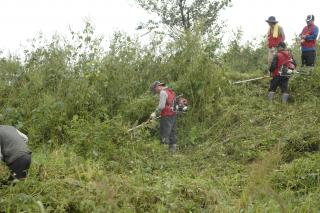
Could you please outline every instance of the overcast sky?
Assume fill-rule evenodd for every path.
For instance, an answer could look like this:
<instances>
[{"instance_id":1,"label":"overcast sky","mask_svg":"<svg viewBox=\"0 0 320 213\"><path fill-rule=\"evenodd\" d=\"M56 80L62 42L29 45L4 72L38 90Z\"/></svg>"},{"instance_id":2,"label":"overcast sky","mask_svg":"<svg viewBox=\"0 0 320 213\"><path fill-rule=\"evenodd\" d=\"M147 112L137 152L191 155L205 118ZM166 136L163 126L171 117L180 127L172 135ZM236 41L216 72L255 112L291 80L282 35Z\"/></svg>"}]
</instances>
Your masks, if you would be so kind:
<instances>
[{"instance_id":1,"label":"overcast sky","mask_svg":"<svg viewBox=\"0 0 320 213\"><path fill-rule=\"evenodd\" d=\"M275 16L279 23L284 29L286 37L286 42L291 43L296 34L300 34L303 28L306 24L305 20L307 15L311 14L315 15L315 24L319 26L320 24L320 0L305 0L307 1L299 0L232 0L233 7L229 8L222 13L222 17L227 20L228 28L234 30L240 27L243 31L245 40L250 40L255 37L260 38L267 33L268 25L265 21L269 16Z\"/></svg>"},{"instance_id":2,"label":"overcast sky","mask_svg":"<svg viewBox=\"0 0 320 213\"><path fill-rule=\"evenodd\" d=\"M2 4L0 8L1 31L0 36L0 49L5 51L17 52L22 49L21 45L26 45L28 39L36 38L40 31L49 38L56 32L61 35L68 34L70 25L72 29L82 29L85 18L90 18L96 29L96 33L105 36L108 40L113 32L117 30L125 31L131 34L137 33L135 29L140 21L144 21L148 19L148 14L134 4L134 0L0 0ZM244 35L244 40L250 40L255 37L260 38L266 33L268 26L265 20L271 15L276 17L284 28L289 44L295 34L299 34L305 24L305 19L308 14L314 14L316 19L315 24L320 17L320 0L314 0L303 1L299 0L233 0L233 7L228 9L222 13L222 17L226 22L228 26L226 30L230 32L240 27L243 31ZM232 33L227 33L225 37L228 38Z\"/></svg>"}]
</instances>

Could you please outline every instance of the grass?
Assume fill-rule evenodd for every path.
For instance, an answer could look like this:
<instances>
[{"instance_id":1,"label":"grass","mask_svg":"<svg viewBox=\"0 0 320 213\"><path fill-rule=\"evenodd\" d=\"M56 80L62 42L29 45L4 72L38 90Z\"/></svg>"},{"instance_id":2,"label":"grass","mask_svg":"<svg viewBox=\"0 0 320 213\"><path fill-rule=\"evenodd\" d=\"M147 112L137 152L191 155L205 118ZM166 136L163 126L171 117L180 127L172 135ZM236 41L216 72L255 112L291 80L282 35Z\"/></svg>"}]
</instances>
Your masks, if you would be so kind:
<instances>
[{"instance_id":1,"label":"grass","mask_svg":"<svg viewBox=\"0 0 320 213\"><path fill-rule=\"evenodd\" d=\"M63 96L58 98L53 94L44 96L43 103L34 104L38 110L33 110L29 120L23 124L32 129L29 133L33 155L29 178L12 186L2 186L0 193L0 212L151 212L319 212L320 184L319 152L320 141L318 137L320 131L318 110L320 77L315 73L307 78L301 77L290 80L290 99L287 105L282 104L278 92L273 103L267 101L267 80L258 81L239 85L231 85L232 80L244 79L252 75L228 72L224 74L219 72L211 73L209 78L203 83L204 76L192 70L191 76L198 78L188 84L181 84L187 79L178 79L180 88L186 87L186 92L195 96L190 112L179 119L179 148L176 154L169 153L167 147L159 144L158 137L158 124L155 123L128 134L127 131L136 120L141 122L146 113L144 108L153 107L153 97L131 97L125 104L132 104L132 108L116 103L107 103L108 100L96 95L95 88L88 99L80 93L72 92L88 102L76 106L82 111L74 110L74 95L70 100ZM17 110L20 103L9 99L17 107L3 115L5 119L14 121L26 115ZM7 167L0 165L0 176L3 180L8 174ZM112 108L95 108L98 104L113 106L111 115L106 113ZM68 86L74 89L81 83L71 81ZM98 88L110 95L113 93L103 87ZM112 112L118 116L112 117ZM31 102L37 103L35 98ZM118 105L124 108L117 109Z\"/></svg>"}]
</instances>

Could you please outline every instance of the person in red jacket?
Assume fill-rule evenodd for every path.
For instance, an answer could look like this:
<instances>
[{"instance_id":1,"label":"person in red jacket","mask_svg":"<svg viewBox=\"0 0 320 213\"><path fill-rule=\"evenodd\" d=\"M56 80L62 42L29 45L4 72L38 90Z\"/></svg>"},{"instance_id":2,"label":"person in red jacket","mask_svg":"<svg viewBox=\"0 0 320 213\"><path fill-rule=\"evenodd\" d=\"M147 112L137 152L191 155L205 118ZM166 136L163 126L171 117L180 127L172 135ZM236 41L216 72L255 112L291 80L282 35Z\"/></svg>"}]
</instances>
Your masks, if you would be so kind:
<instances>
[{"instance_id":1,"label":"person in red jacket","mask_svg":"<svg viewBox=\"0 0 320 213\"><path fill-rule=\"evenodd\" d=\"M308 15L306 19L307 26L304 27L300 35L301 41L301 49L302 55L301 53L302 66L304 66L313 67L315 63L316 57L316 53L317 39L319 30L317 26L314 23L314 15Z\"/></svg>"},{"instance_id":2,"label":"person in red jacket","mask_svg":"<svg viewBox=\"0 0 320 213\"><path fill-rule=\"evenodd\" d=\"M268 64L270 67L270 64L274 55L277 51L277 46L278 46L280 42L284 42L285 38L284 30L283 29L278 23L278 22L274 16L270 16L266 21L269 25L269 27L267 35L267 45L269 49L268 56Z\"/></svg>"},{"instance_id":3,"label":"person in red jacket","mask_svg":"<svg viewBox=\"0 0 320 213\"><path fill-rule=\"evenodd\" d=\"M159 94L160 98L159 103L155 111L156 112L151 113L150 117L151 119L155 119L158 113L159 115L160 113L160 142L163 144L167 144L169 145L169 149L172 153L176 151L177 136L176 131L177 118L177 114L173 109L173 104L176 97L176 95L174 91L170 88L166 87L165 83L161 83L160 81L156 81L151 84L150 88L151 92L155 94Z\"/></svg>"},{"instance_id":4,"label":"person in red jacket","mask_svg":"<svg viewBox=\"0 0 320 213\"><path fill-rule=\"evenodd\" d=\"M295 68L296 64L295 61L290 53L286 48L286 44L284 42L280 42L277 48L277 52L274 56L271 63L269 70L272 77L273 77L271 81L270 82L269 92L268 97L271 102L273 98L275 93L278 86L281 88L282 96L282 101L283 103L287 103L289 95L288 92L288 83L290 75L290 71L292 73Z\"/></svg>"}]
</instances>

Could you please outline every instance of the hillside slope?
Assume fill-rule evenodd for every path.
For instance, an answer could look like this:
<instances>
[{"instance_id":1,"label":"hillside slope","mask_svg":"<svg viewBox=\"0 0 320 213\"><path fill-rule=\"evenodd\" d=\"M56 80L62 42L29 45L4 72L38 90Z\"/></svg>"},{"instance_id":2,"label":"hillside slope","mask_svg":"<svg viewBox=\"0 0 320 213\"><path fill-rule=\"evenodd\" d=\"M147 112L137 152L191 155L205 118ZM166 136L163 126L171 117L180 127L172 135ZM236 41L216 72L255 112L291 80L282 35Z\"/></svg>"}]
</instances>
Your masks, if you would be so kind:
<instances>
[{"instance_id":1,"label":"hillside slope","mask_svg":"<svg viewBox=\"0 0 320 213\"><path fill-rule=\"evenodd\" d=\"M61 44L59 39L26 52L26 59L23 63L15 58L1 58L0 63L0 123L13 125L28 135L33 155L29 178L12 186L0 185L0 212L201 212L318 212L320 208L320 176L319 131L320 69L316 68L310 76L293 76L289 82L290 97L287 105L281 104L279 90L273 103L267 101L268 79L235 85L231 82L262 76L262 71L249 71L248 66L253 70L260 70L264 63L264 47L254 49L237 45L224 55L220 56L208 51L213 45L196 36L187 35L165 47L157 40L144 48L135 39L116 33L107 52L99 52L98 41L89 35L78 35L79 41ZM165 81L179 94L183 93L190 103L190 110L178 119L178 151L174 154L169 153L167 147L159 144L158 121L144 127L128 133L129 129L145 121L158 103L158 98L150 94L148 85L155 80ZM8 174L7 167L0 165L0 179L4 181Z\"/></svg>"},{"instance_id":2,"label":"hillside slope","mask_svg":"<svg viewBox=\"0 0 320 213\"><path fill-rule=\"evenodd\" d=\"M319 126L318 93L320 79L317 73L307 77L296 77L290 80L290 103L284 106L280 101L280 97L271 104L266 100L267 80L239 85L225 84L230 95L224 93L210 110L214 110L210 126L202 125L201 121L195 125L180 125L179 151L173 155L168 152L166 147L159 144L156 135L157 124L152 124L146 129L138 130L128 135L124 126L110 126L114 123L100 122L87 131L85 122L79 124L83 129L79 145L92 136L102 141L106 137L115 137L120 135L123 139L105 150L98 149L95 157L84 158L79 153L92 151L89 146L81 150L67 146L51 147L36 148L33 153L33 162L29 179L14 186L2 186L0 205L3 212L15 212L19 211L36 212L43 208L50 212L103 212L107 210L121 212L147 212L161 211L184 212L189 211L200 212L233 212L237 211L260 212L317 212L320 208L319 202L320 182ZM187 123L190 114L180 118L180 123ZM1 167L1 176L7 172L4 167ZM103 136L103 131L109 131L109 135Z\"/></svg>"}]
</instances>

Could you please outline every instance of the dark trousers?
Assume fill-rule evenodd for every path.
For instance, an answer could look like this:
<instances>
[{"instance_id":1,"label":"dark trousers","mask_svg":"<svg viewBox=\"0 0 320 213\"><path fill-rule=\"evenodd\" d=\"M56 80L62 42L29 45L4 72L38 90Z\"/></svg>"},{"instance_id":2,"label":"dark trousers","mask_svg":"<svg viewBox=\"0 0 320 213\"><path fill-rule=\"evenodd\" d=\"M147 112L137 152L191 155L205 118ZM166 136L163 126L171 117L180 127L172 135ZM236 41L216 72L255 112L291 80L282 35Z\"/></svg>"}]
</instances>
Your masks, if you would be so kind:
<instances>
[{"instance_id":1,"label":"dark trousers","mask_svg":"<svg viewBox=\"0 0 320 213\"><path fill-rule=\"evenodd\" d=\"M176 144L177 140L176 129L177 117L175 114L174 116L162 117L161 116L160 123L160 139L161 143L171 145Z\"/></svg>"},{"instance_id":2,"label":"dark trousers","mask_svg":"<svg viewBox=\"0 0 320 213\"><path fill-rule=\"evenodd\" d=\"M13 180L14 178L19 179L26 178L28 171L29 167L30 169L31 159L31 154L24 154L24 155L20 157L10 164L8 166L11 171L12 174L9 180Z\"/></svg>"},{"instance_id":3,"label":"dark trousers","mask_svg":"<svg viewBox=\"0 0 320 213\"><path fill-rule=\"evenodd\" d=\"M277 87L279 86L281 88L281 92L284 93L288 93L288 84L289 78L284 76L276 76L271 79L270 84L269 91L272 92L276 92Z\"/></svg>"},{"instance_id":4,"label":"dark trousers","mask_svg":"<svg viewBox=\"0 0 320 213\"><path fill-rule=\"evenodd\" d=\"M301 58L302 64L302 66L314 66L316 57L316 51L314 50L312 51L310 51L302 52Z\"/></svg>"}]
</instances>

